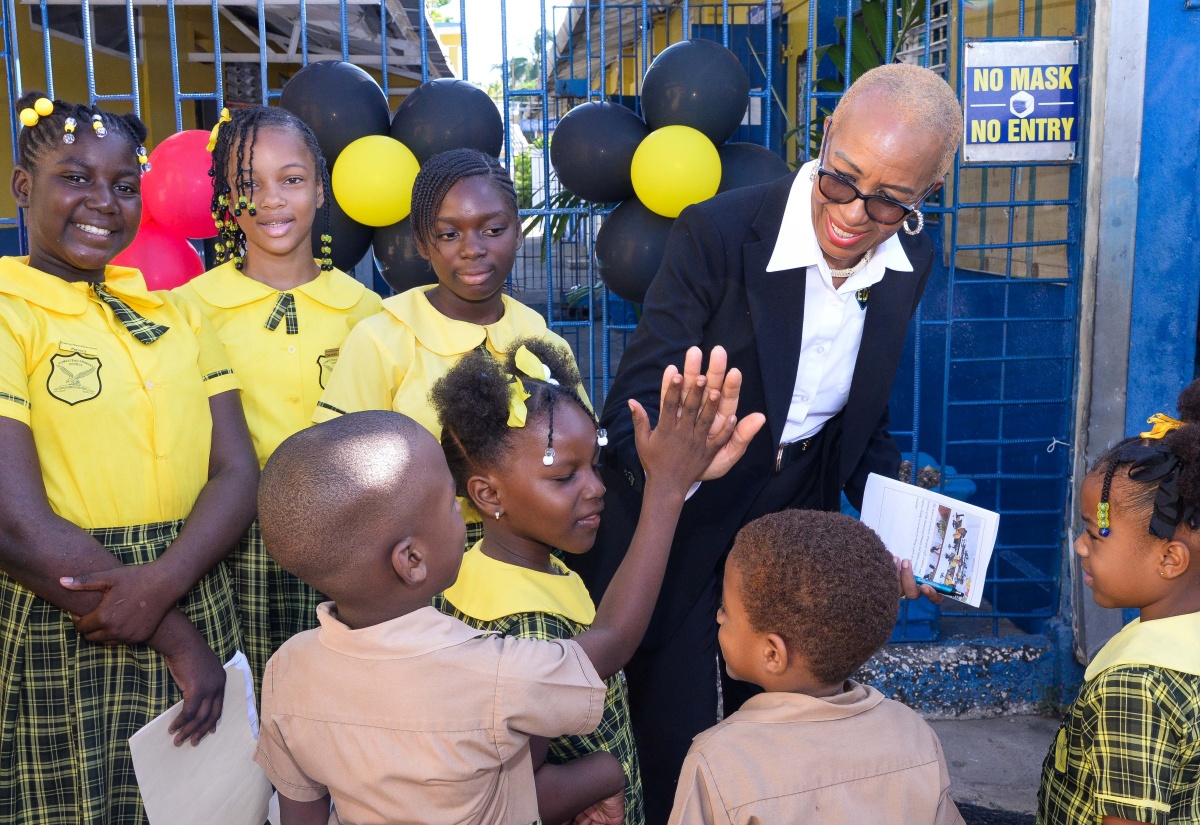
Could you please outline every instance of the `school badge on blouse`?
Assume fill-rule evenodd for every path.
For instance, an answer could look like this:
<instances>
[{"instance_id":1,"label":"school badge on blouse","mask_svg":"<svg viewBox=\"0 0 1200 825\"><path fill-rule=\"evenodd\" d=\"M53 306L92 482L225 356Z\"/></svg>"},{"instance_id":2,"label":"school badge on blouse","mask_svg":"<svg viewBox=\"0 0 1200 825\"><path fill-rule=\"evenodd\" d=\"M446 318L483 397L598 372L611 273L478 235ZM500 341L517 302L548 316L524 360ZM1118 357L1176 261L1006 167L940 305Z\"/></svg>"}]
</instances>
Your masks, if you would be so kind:
<instances>
[{"instance_id":1,"label":"school badge on blouse","mask_svg":"<svg viewBox=\"0 0 1200 825\"><path fill-rule=\"evenodd\" d=\"M72 406L93 399L100 394L102 387L99 371L102 365L98 358L77 352L55 354L51 359L52 369L47 380L47 390L54 397Z\"/></svg>"},{"instance_id":2,"label":"school badge on blouse","mask_svg":"<svg viewBox=\"0 0 1200 825\"><path fill-rule=\"evenodd\" d=\"M854 295L861 310L865 310L869 301L870 287L858 290Z\"/></svg>"},{"instance_id":3,"label":"school badge on blouse","mask_svg":"<svg viewBox=\"0 0 1200 825\"><path fill-rule=\"evenodd\" d=\"M319 367L319 384L322 389L326 388L327 382L337 362L340 351L340 348L326 349L323 355L317 357L317 363Z\"/></svg>"}]
</instances>

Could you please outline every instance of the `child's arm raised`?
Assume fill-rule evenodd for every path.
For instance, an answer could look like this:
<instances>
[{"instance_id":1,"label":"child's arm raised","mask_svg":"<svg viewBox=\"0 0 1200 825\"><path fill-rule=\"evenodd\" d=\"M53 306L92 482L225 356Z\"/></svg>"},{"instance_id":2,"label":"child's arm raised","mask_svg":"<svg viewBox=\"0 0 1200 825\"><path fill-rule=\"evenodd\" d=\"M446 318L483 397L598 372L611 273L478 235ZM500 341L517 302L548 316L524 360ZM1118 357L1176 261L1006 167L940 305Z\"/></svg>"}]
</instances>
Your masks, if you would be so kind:
<instances>
[{"instance_id":1,"label":"child's arm raised","mask_svg":"<svg viewBox=\"0 0 1200 825\"><path fill-rule=\"evenodd\" d=\"M630 658L643 637L659 592L674 533L688 488L706 472L716 456L732 443L736 454L725 453L731 465L740 456L753 433L735 443L730 442L736 427L736 391L726 392L726 384L738 378L736 370L712 384L707 376L688 374L688 381L671 365L665 371L657 426L652 430L648 414L636 400L629 400L639 457L646 476L640 519L629 549L606 592L590 629L576 638L602 679L619 671ZM724 425L711 432L718 413L725 417Z\"/></svg>"}]
</instances>

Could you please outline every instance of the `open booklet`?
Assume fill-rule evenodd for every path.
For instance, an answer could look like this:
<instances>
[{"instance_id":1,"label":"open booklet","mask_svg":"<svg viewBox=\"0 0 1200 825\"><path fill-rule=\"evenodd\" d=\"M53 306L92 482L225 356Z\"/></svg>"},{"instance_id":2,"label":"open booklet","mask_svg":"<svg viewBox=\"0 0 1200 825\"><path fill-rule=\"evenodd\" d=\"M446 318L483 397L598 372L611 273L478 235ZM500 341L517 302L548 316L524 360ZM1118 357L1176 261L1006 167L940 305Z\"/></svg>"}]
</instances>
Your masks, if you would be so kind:
<instances>
[{"instance_id":1,"label":"open booklet","mask_svg":"<svg viewBox=\"0 0 1200 825\"><path fill-rule=\"evenodd\" d=\"M273 788L266 776L253 760L258 727L250 669L241 651L225 666L226 682L222 715L214 732L206 736L194 747L187 742L176 748L167 728L181 710L182 702L176 704L134 734L129 740L133 764L150 825L264 825Z\"/></svg>"},{"instance_id":2,"label":"open booklet","mask_svg":"<svg viewBox=\"0 0 1200 825\"><path fill-rule=\"evenodd\" d=\"M949 497L942 494L872 473L867 480L860 520L876 532L893 555L910 561L914 574L926 580L948 596L975 607L980 607L988 567L998 532L999 514Z\"/></svg>"}]
</instances>

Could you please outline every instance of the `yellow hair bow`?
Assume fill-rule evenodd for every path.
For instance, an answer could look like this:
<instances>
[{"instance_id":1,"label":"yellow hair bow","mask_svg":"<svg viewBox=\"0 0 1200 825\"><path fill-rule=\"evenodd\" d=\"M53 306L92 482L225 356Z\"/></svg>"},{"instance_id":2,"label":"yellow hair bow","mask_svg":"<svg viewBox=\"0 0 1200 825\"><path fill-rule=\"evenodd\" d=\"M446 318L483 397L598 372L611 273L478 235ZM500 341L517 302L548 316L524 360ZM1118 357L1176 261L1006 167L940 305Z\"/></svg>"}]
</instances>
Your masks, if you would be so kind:
<instances>
[{"instance_id":1,"label":"yellow hair bow","mask_svg":"<svg viewBox=\"0 0 1200 825\"><path fill-rule=\"evenodd\" d=\"M210 133L210 138L207 147L207 151L211 154L214 150L217 142L219 130L222 124L232 120L230 112L228 108L222 108L218 122L212 129Z\"/></svg>"},{"instance_id":2,"label":"yellow hair bow","mask_svg":"<svg viewBox=\"0 0 1200 825\"><path fill-rule=\"evenodd\" d=\"M517 369L526 376L555 385L559 383L551 375L550 369L530 350L523 345L515 352L514 363Z\"/></svg>"},{"instance_id":3,"label":"yellow hair bow","mask_svg":"<svg viewBox=\"0 0 1200 825\"><path fill-rule=\"evenodd\" d=\"M520 377L510 376L511 380L509 387L509 412L507 424L508 428L524 428L527 418L527 409L526 400L530 397L530 393L526 391Z\"/></svg>"},{"instance_id":4,"label":"yellow hair bow","mask_svg":"<svg viewBox=\"0 0 1200 825\"><path fill-rule=\"evenodd\" d=\"M1184 426L1184 422L1175 419L1162 413L1158 413L1148 419L1147 423L1153 425L1151 430L1140 434L1142 438L1151 439L1160 439L1170 432Z\"/></svg>"}]
</instances>

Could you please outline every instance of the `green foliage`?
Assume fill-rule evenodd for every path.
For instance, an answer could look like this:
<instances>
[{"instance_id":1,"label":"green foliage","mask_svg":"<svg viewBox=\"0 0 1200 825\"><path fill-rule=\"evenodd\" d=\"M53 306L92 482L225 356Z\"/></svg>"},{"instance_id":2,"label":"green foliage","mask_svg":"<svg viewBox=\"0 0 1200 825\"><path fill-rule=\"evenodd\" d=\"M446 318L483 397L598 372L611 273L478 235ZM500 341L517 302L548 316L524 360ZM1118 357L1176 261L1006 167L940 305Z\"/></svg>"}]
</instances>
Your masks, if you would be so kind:
<instances>
[{"instance_id":1,"label":"green foliage","mask_svg":"<svg viewBox=\"0 0 1200 825\"><path fill-rule=\"evenodd\" d=\"M532 208L533 187L532 174L532 160L528 151L524 151L515 156L512 166L512 172L518 199L518 208L523 209Z\"/></svg>"},{"instance_id":2,"label":"green foliage","mask_svg":"<svg viewBox=\"0 0 1200 825\"><path fill-rule=\"evenodd\" d=\"M847 53L846 38L846 17L835 18L835 26L839 34L839 42L815 47L813 54L814 69L819 71L827 58L835 73L835 77L816 78L813 91L840 93L872 68L894 62L897 54L911 32L924 23L925 0L901 0L896 5L892 31L892 51L888 53L886 47L888 17L887 0L863 0L860 13L851 18L850 75L848 82L845 74ZM821 105L809 131L808 157L817 157L823 133L823 122L833 111ZM785 134L784 141L799 134L802 127L795 126Z\"/></svg>"},{"instance_id":3,"label":"green foliage","mask_svg":"<svg viewBox=\"0 0 1200 825\"><path fill-rule=\"evenodd\" d=\"M426 10L431 21L436 22L447 22L452 18L445 12L441 10L448 5L449 0L426 0Z\"/></svg>"}]
</instances>

